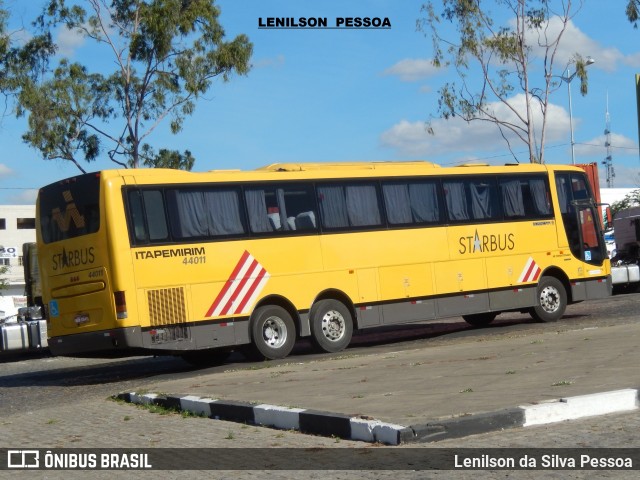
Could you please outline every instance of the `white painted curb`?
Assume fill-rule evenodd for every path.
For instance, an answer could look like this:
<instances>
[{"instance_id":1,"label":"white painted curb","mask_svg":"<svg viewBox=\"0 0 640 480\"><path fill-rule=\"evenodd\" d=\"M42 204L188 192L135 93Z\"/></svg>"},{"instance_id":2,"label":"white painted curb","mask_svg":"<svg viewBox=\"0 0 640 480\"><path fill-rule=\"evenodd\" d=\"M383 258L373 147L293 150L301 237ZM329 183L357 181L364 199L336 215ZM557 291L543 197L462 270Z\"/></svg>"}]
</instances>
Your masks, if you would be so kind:
<instances>
[{"instance_id":1,"label":"white painted curb","mask_svg":"<svg viewBox=\"0 0 640 480\"><path fill-rule=\"evenodd\" d=\"M541 404L521 406L525 413L524 427L539 425L586 417L633 410L638 408L638 389L624 389L615 391L572 397L564 398Z\"/></svg>"},{"instance_id":2,"label":"white painted curb","mask_svg":"<svg viewBox=\"0 0 640 480\"><path fill-rule=\"evenodd\" d=\"M563 398L537 404L525 405L509 410L507 417L503 411L479 413L465 417L466 422L460 423L460 417L431 422L421 425L403 426L364 417L348 417L342 414L263 404L257 405L246 403L199 397L191 395L169 396L154 394L120 393L117 397L135 404L156 404L174 407L179 406L180 410L210 417L223 420L237 421L288 430L296 430L323 435L336 435L346 439L394 445L419 441L428 442L509 428L535 426L599 415L636 410L640 407L640 389L623 389L614 391Z\"/></svg>"}]
</instances>

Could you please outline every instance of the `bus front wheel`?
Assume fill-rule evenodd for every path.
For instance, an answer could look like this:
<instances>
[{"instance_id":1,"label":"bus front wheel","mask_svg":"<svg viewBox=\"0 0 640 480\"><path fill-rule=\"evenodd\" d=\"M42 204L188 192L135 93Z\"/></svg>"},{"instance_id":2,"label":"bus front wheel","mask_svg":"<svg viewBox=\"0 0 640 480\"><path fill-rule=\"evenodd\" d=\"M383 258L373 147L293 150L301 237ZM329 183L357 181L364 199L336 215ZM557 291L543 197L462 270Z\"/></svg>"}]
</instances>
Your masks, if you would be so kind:
<instances>
[{"instance_id":1,"label":"bus front wheel","mask_svg":"<svg viewBox=\"0 0 640 480\"><path fill-rule=\"evenodd\" d=\"M334 353L344 350L350 342L353 331L353 323L352 316L348 308L342 303L336 300L330 299L325 299L317 302L312 308L310 313L312 341L317 348L325 352Z\"/></svg>"},{"instance_id":2,"label":"bus front wheel","mask_svg":"<svg viewBox=\"0 0 640 480\"><path fill-rule=\"evenodd\" d=\"M296 338L296 332L294 323L290 314L282 307L275 305L268 305L257 308L252 317L251 330L254 347L259 355L269 360L281 359L287 356L292 350L294 346Z\"/></svg>"},{"instance_id":3,"label":"bus front wheel","mask_svg":"<svg viewBox=\"0 0 640 480\"><path fill-rule=\"evenodd\" d=\"M536 305L530 309L530 314L532 318L540 322L554 322L561 318L565 311L567 304L567 294L564 286L561 281L554 277L547 276L542 278L537 286Z\"/></svg>"}]
</instances>

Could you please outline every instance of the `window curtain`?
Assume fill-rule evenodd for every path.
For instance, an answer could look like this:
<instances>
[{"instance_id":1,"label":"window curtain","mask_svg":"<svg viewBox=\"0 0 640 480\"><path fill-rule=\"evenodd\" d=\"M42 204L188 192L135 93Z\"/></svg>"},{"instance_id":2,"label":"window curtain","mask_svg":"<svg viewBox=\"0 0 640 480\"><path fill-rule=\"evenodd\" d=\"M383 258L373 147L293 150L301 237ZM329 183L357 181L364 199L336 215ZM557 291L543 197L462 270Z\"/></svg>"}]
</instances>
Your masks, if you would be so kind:
<instances>
[{"instance_id":1,"label":"window curtain","mask_svg":"<svg viewBox=\"0 0 640 480\"><path fill-rule=\"evenodd\" d=\"M469 218L467 207L465 190L463 182L445 182L444 185L447 210L451 220L468 220Z\"/></svg>"},{"instance_id":2,"label":"window curtain","mask_svg":"<svg viewBox=\"0 0 640 480\"><path fill-rule=\"evenodd\" d=\"M500 186L501 186L502 197L504 212L507 217L525 217L525 210L520 180L511 180L509 181L501 182Z\"/></svg>"},{"instance_id":3,"label":"window curtain","mask_svg":"<svg viewBox=\"0 0 640 480\"><path fill-rule=\"evenodd\" d=\"M172 190L168 192L171 227L173 235L178 238L203 237L208 235L208 226L207 215L203 195L201 191L186 191Z\"/></svg>"},{"instance_id":4,"label":"window curtain","mask_svg":"<svg viewBox=\"0 0 640 480\"><path fill-rule=\"evenodd\" d=\"M327 228L339 228L349 226L346 203L343 191L343 187L337 186L326 186L318 188L318 192L320 197L320 207L323 226Z\"/></svg>"},{"instance_id":5,"label":"window curtain","mask_svg":"<svg viewBox=\"0 0 640 480\"><path fill-rule=\"evenodd\" d=\"M471 202L473 217L475 219L485 219L493 217L494 213L492 208L491 195L492 190L490 186L486 185L481 185L471 182L469 184L469 190L471 198Z\"/></svg>"},{"instance_id":6,"label":"window curtain","mask_svg":"<svg viewBox=\"0 0 640 480\"><path fill-rule=\"evenodd\" d=\"M432 183L418 183L409 185L409 195L411 203L411 208L414 218L417 223L431 222L435 222L439 220L439 208L436 184Z\"/></svg>"},{"instance_id":7,"label":"window curtain","mask_svg":"<svg viewBox=\"0 0 640 480\"><path fill-rule=\"evenodd\" d=\"M411 223L413 220L409 187L405 184L385 184L383 187L383 193L388 220L392 224L404 224Z\"/></svg>"},{"instance_id":8,"label":"window curtain","mask_svg":"<svg viewBox=\"0 0 640 480\"><path fill-rule=\"evenodd\" d=\"M549 215L551 212L551 210L548 198L548 194L546 186L546 182L542 179L532 179L530 182L530 190L532 194L534 206L538 214L545 215ZM562 204L562 200L560 203Z\"/></svg>"},{"instance_id":9,"label":"window curtain","mask_svg":"<svg viewBox=\"0 0 640 480\"><path fill-rule=\"evenodd\" d=\"M349 221L352 226L364 226L379 225L381 221L375 186L371 185L359 185L355 186L347 186L345 190L346 196L346 203Z\"/></svg>"},{"instance_id":10,"label":"window curtain","mask_svg":"<svg viewBox=\"0 0 640 480\"><path fill-rule=\"evenodd\" d=\"M264 190L246 190L245 195L249 217L250 230L255 233L260 233L273 231L273 228L270 223L267 214L265 195Z\"/></svg>"},{"instance_id":11,"label":"window curtain","mask_svg":"<svg viewBox=\"0 0 640 480\"><path fill-rule=\"evenodd\" d=\"M208 215L209 233L214 236L229 235L235 235L244 233L244 229L241 217L239 200L237 191L231 190L215 190L205 192L205 202Z\"/></svg>"},{"instance_id":12,"label":"window curtain","mask_svg":"<svg viewBox=\"0 0 640 480\"><path fill-rule=\"evenodd\" d=\"M558 198L560 209L562 214L568 213L570 209L569 201L567 176L557 176L556 179L556 183Z\"/></svg>"}]
</instances>

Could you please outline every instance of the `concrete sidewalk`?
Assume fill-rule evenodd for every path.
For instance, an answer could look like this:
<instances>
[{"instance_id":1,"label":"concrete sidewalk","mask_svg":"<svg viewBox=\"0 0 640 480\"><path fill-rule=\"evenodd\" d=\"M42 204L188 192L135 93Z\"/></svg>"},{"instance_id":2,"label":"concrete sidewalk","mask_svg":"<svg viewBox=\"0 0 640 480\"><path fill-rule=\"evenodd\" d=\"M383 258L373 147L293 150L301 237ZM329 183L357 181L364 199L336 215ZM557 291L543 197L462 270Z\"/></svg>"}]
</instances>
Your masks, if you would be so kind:
<instances>
[{"instance_id":1,"label":"concrete sidewalk","mask_svg":"<svg viewBox=\"0 0 640 480\"><path fill-rule=\"evenodd\" d=\"M347 350L338 356L299 362L267 362L233 370L204 373L195 372L187 379L161 381L145 388L146 394L123 394L122 398L139 403L149 402L162 403L209 416L355 439L394 444L415 441L431 441L474 433L637 408L640 383L640 323L616 326L543 333L523 336L469 337L456 344L437 346L424 345L417 349L389 353L353 354Z\"/></svg>"}]
</instances>

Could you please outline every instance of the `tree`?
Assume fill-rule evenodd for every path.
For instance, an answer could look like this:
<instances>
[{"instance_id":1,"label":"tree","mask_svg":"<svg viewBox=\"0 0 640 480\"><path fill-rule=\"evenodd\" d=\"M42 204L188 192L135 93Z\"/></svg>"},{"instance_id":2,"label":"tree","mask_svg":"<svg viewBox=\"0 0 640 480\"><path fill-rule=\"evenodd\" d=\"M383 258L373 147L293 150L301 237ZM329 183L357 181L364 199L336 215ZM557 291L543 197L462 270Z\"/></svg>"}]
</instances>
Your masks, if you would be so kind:
<instances>
[{"instance_id":1,"label":"tree","mask_svg":"<svg viewBox=\"0 0 640 480\"><path fill-rule=\"evenodd\" d=\"M218 20L220 12L211 0L101 0L87 0L80 5L69 5L63 0L50 0L44 11L35 23L42 35L50 35L54 28L63 26L89 40L102 51L103 58L110 57L112 61L101 63L115 65L112 72L101 71L63 58L44 80L27 82L19 94L18 115L28 115L29 131L22 137L26 143L41 151L45 159L61 159L71 161L82 170L81 161L94 162L105 149L110 160L121 166L138 167L142 165L167 164L167 158L172 157L176 165L192 167L193 157L161 150L158 157L146 138L169 116L171 133L178 133L182 128L186 117L194 112L195 104L210 88L215 77L228 81L234 73L246 75L253 46L245 35L239 35L231 41L224 41L224 31Z\"/></svg>"},{"instance_id":2,"label":"tree","mask_svg":"<svg viewBox=\"0 0 640 480\"><path fill-rule=\"evenodd\" d=\"M0 291L6 289L9 285L7 279L3 276L8 272L9 268L9 267L3 265L1 266L0 267Z\"/></svg>"},{"instance_id":3,"label":"tree","mask_svg":"<svg viewBox=\"0 0 640 480\"><path fill-rule=\"evenodd\" d=\"M628 0L626 10L626 14L629 21L633 24L636 29L637 27L637 23L640 18L640 0Z\"/></svg>"},{"instance_id":4,"label":"tree","mask_svg":"<svg viewBox=\"0 0 640 480\"><path fill-rule=\"evenodd\" d=\"M178 153L180 152L164 149L160 149L157 155L150 148L144 148L145 152L145 158L144 165L155 168L167 168L191 171L195 162L194 158L189 150L185 150L184 154Z\"/></svg>"},{"instance_id":5,"label":"tree","mask_svg":"<svg viewBox=\"0 0 640 480\"><path fill-rule=\"evenodd\" d=\"M632 191L628 194L621 200L612 203L610 207L611 214L613 218L621 211L626 209L640 205L640 189Z\"/></svg>"},{"instance_id":6,"label":"tree","mask_svg":"<svg viewBox=\"0 0 640 480\"><path fill-rule=\"evenodd\" d=\"M555 71L561 41L571 20L580 8L581 1L575 10L573 0L558 1L550 0L494 0L493 4L502 11L507 10L513 16L506 25L497 25L495 17L484 0L442 0L442 8L437 10L432 0L422 6L425 17L418 20L418 28L430 35L434 46L433 64L438 67L454 67L460 80L446 84L439 89L438 111L440 118L460 117L468 122L479 121L495 123L513 155L512 140L520 140L528 146L530 162L544 163L544 150L551 93L558 89L564 78ZM576 53L569 61L575 68L575 74L581 81L580 91L584 96L587 92L586 60ZM453 40L446 37L450 30L447 23L454 28ZM435 133L431 126L430 133Z\"/></svg>"},{"instance_id":7,"label":"tree","mask_svg":"<svg viewBox=\"0 0 640 480\"><path fill-rule=\"evenodd\" d=\"M15 33L7 30L7 21L9 17L9 12L3 8L5 3L0 0L0 93L5 97L5 112L7 111L12 99L18 94L24 85L37 79L47 64L49 57L55 53L55 47L52 42L49 34L33 35L21 46L14 45L11 41Z\"/></svg>"}]
</instances>

